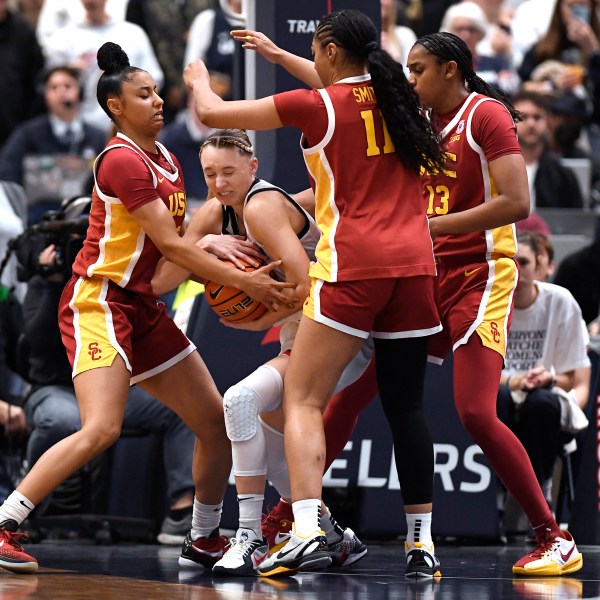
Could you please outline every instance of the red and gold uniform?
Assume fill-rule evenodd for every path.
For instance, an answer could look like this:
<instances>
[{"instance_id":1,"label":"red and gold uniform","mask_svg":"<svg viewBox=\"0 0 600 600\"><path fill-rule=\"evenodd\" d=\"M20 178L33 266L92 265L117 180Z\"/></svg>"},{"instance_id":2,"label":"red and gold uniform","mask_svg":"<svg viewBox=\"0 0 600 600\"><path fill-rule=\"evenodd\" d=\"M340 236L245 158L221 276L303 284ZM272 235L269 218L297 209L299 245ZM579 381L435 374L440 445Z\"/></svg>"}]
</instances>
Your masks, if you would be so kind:
<instances>
[{"instance_id":1,"label":"red and gold uniform","mask_svg":"<svg viewBox=\"0 0 600 600\"><path fill-rule=\"evenodd\" d=\"M514 224L489 230L457 235L441 235L434 241L434 251L438 268L436 299L444 330L433 338L430 345L430 361L441 363L449 351L467 342L475 331L484 345L504 355L507 332L511 317L513 293L518 277L517 267L513 258L516 253L516 240ZM447 115L437 115L433 122L434 128L441 134L447 158L447 167L443 172L423 174L423 192L429 218L464 211L482 204L497 196L496 187L489 171L489 163L500 157L521 152L516 136L516 129L511 115L502 104L486 96L472 92L464 102Z\"/></svg>"},{"instance_id":2,"label":"red and gold uniform","mask_svg":"<svg viewBox=\"0 0 600 600\"><path fill-rule=\"evenodd\" d=\"M73 265L73 277L67 284L62 296L59 311L61 332L73 369L73 376L92 368L110 366L118 353L132 373L132 384L164 370L193 351L194 347L168 316L164 305L152 292L151 282L161 253L130 213L159 197L170 211L178 228L182 227L185 215L186 197L180 168L175 158L160 144L158 154L147 153L124 135L117 134L98 157L94 165L95 182L88 230L84 244Z\"/></svg>"},{"instance_id":3,"label":"red and gold uniform","mask_svg":"<svg viewBox=\"0 0 600 600\"><path fill-rule=\"evenodd\" d=\"M344 79L324 89L291 91L273 96L282 124L302 129L301 146L316 198L316 221L322 234L316 249L316 262L311 265L312 287L304 312L305 316L360 337L366 337L373 329L373 335L381 337L404 337L430 334L440 329L431 291L432 279L436 272L426 217L420 202L421 190L419 178L404 167L397 154L378 107L369 75ZM401 293L413 300L400 307L394 302ZM344 296L348 302L332 304L333 298Z\"/></svg>"}]
</instances>

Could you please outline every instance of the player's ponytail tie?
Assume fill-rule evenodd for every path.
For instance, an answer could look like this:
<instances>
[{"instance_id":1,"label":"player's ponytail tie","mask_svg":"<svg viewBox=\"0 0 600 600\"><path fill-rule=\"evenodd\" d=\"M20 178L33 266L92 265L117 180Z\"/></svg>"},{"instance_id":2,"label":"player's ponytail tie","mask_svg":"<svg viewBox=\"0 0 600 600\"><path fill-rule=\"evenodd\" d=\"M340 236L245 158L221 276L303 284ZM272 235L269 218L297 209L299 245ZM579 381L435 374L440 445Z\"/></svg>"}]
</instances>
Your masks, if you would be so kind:
<instances>
[{"instance_id":1,"label":"player's ponytail tie","mask_svg":"<svg viewBox=\"0 0 600 600\"><path fill-rule=\"evenodd\" d=\"M371 41L366 44L363 48L365 55L365 56L369 56L372 52L378 51L380 48L380 44L375 41Z\"/></svg>"}]
</instances>

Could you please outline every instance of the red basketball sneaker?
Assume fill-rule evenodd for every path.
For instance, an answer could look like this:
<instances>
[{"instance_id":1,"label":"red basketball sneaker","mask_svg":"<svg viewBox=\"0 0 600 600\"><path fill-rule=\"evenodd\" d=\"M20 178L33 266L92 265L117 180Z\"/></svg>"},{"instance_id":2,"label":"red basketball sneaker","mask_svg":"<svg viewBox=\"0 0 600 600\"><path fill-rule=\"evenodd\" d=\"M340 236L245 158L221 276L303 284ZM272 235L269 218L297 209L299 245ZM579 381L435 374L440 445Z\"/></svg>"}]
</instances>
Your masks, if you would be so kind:
<instances>
[{"instance_id":1,"label":"red basketball sneaker","mask_svg":"<svg viewBox=\"0 0 600 600\"><path fill-rule=\"evenodd\" d=\"M210 570L224 555L229 546L229 540L226 536L219 535L219 529L217 528L207 537L202 537L192 542L191 531L188 532L183 543L182 551L178 561L180 567L191 567L196 568L200 566Z\"/></svg>"},{"instance_id":2,"label":"red basketball sneaker","mask_svg":"<svg viewBox=\"0 0 600 600\"><path fill-rule=\"evenodd\" d=\"M529 576L558 576L572 573L581 569L583 565L583 556L578 550L571 534L567 531L562 531L560 536L552 536L548 533L542 538L538 538L536 548L517 562L512 569L514 574Z\"/></svg>"},{"instance_id":3,"label":"red basketball sneaker","mask_svg":"<svg viewBox=\"0 0 600 600\"><path fill-rule=\"evenodd\" d=\"M262 524L262 529L263 537L266 541L269 547L269 554L271 555L275 553L289 541L294 519L293 511L291 505L281 499L276 506L270 510L268 514L263 517Z\"/></svg>"},{"instance_id":4,"label":"red basketball sneaker","mask_svg":"<svg viewBox=\"0 0 600 600\"><path fill-rule=\"evenodd\" d=\"M18 525L16 521L9 519L0 523L0 567L12 571L19 573L31 573L36 572L38 568L38 564L36 559L25 552L23 547L18 540L26 541L28 537L26 533L17 533Z\"/></svg>"}]
</instances>

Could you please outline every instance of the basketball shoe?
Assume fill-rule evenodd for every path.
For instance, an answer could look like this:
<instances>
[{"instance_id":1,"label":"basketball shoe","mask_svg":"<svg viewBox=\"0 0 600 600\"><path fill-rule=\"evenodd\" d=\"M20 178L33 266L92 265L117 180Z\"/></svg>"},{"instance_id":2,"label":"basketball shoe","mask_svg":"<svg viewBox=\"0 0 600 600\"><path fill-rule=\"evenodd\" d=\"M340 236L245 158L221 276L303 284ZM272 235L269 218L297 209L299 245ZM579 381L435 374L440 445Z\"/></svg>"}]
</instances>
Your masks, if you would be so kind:
<instances>
[{"instance_id":1,"label":"basketball shoe","mask_svg":"<svg viewBox=\"0 0 600 600\"><path fill-rule=\"evenodd\" d=\"M281 500L280 500L276 506L272 508L268 514L263 517L262 524L262 531L263 537L268 544L270 556L272 555L285 545L290 538L294 517L291 505Z\"/></svg>"},{"instance_id":2,"label":"basketball shoe","mask_svg":"<svg viewBox=\"0 0 600 600\"><path fill-rule=\"evenodd\" d=\"M581 569L583 565L583 555L578 551L574 539L568 531L562 531L562 536L552 536L548 531L544 537L538 538L536 548L518 561L512 568L514 574L529 576L559 576L575 572Z\"/></svg>"},{"instance_id":3,"label":"basketball shoe","mask_svg":"<svg viewBox=\"0 0 600 600\"><path fill-rule=\"evenodd\" d=\"M298 536L295 532L295 526L293 526L289 541L281 548L263 561L258 568L259 574L264 577L285 576L293 575L301 569L309 570L327 567L332 564L332 559L327 550L327 541L324 533L320 528L307 537Z\"/></svg>"},{"instance_id":4,"label":"basketball shoe","mask_svg":"<svg viewBox=\"0 0 600 600\"><path fill-rule=\"evenodd\" d=\"M328 546L328 551L332 559L332 567L342 567L347 566L356 562L362 558L367 554L367 546L363 543L360 540L351 528L348 527L343 530L343 536L341 540Z\"/></svg>"},{"instance_id":5,"label":"basketball shoe","mask_svg":"<svg viewBox=\"0 0 600 600\"><path fill-rule=\"evenodd\" d=\"M423 542L415 542L410 546L405 540L405 548L407 565L405 573L406 577L422 577L426 578L441 577L440 567L440 563L434 553L434 546L433 541L429 546Z\"/></svg>"},{"instance_id":6,"label":"basketball shoe","mask_svg":"<svg viewBox=\"0 0 600 600\"><path fill-rule=\"evenodd\" d=\"M212 569L214 574L241 576L258 575L257 568L261 563L269 554L269 549L265 541L257 537L252 530L244 528L239 528L235 537L230 540L230 547L219 561L215 563Z\"/></svg>"},{"instance_id":7,"label":"basketball shoe","mask_svg":"<svg viewBox=\"0 0 600 600\"><path fill-rule=\"evenodd\" d=\"M193 541L191 537L191 529L187 534L182 546L182 551L178 561L179 566L195 568L199 566L210 569L222 558L229 545L229 538L219 535L219 528L216 528L208 537L202 537L197 540Z\"/></svg>"},{"instance_id":8,"label":"basketball shoe","mask_svg":"<svg viewBox=\"0 0 600 600\"><path fill-rule=\"evenodd\" d=\"M0 567L18 573L31 573L36 572L38 568L38 564L36 559L25 552L19 540L27 541L28 537L26 533L17 533L18 523L10 518L0 523Z\"/></svg>"}]
</instances>

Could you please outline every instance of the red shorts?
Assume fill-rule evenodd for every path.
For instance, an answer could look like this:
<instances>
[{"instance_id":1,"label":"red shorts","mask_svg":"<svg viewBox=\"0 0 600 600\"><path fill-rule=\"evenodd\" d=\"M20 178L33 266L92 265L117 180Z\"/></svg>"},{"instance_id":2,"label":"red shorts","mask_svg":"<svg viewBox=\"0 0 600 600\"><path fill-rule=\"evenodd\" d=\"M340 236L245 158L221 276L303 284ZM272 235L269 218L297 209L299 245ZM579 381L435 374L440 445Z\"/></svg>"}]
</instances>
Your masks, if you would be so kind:
<instances>
[{"instance_id":1,"label":"red shorts","mask_svg":"<svg viewBox=\"0 0 600 600\"><path fill-rule=\"evenodd\" d=\"M329 282L319 279L311 278L311 290L303 309L303 314L311 319L343 332L365 339L371 334L375 338L389 339L427 336L442 330L434 298L434 276L418 276L416 277L391 278L336 282Z\"/></svg>"},{"instance_id":2,"label":"red shorts","mask_svg":"<svg viewBox=\"0 0 600 600\"><path fill-rule=\"evenodd\" d=\"M506 348L507 333L512 317L513 295L518 279L518 269L515 261L507 256L473 263L448 265L438 263L438 275L436 283L436 301L444 329L432 338L429 345L429 361L441 364L449 352L466 343L474 332L478 334L483 345L496 351L504 357Z\"/></svg>"},{"instance_id":3,"label":"red shorts","mask_svg":"<svg viewBox=\"0 0 600 600\"><path fill-rule=\"evenodd\" d=\"M69 280L62 294L59 306L59 325L70 363L73 367L73 377L87 370L112 365L117 354L121 356L131 374L131 384L144 380L169 368L194 351L195 347L168 315L164 303L153 297L134 294L121 288L106 278L95 278L85 279L74 276Z\"/></svg>"}]
</instances>

